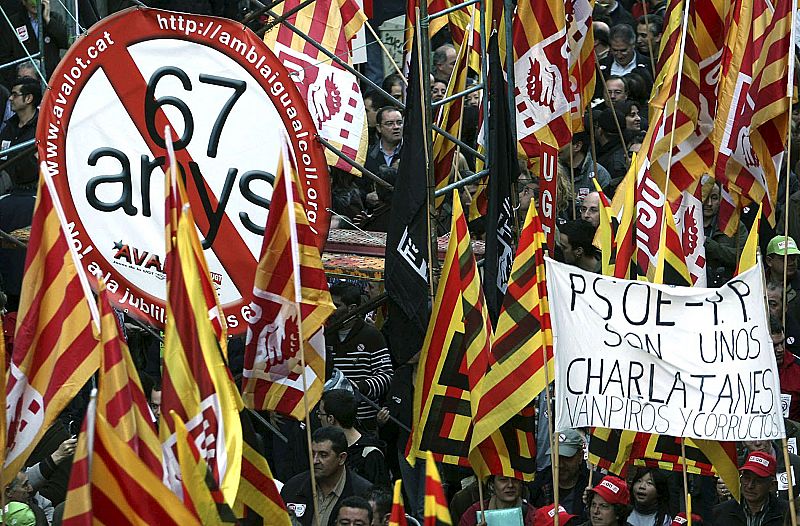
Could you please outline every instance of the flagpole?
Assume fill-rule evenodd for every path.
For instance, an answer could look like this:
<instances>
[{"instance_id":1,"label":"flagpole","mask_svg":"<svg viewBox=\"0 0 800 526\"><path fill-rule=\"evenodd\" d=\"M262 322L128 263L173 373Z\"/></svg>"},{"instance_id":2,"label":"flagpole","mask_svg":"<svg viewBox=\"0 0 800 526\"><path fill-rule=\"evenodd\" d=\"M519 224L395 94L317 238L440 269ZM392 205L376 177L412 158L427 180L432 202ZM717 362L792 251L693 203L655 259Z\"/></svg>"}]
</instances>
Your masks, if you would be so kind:
<instances>
[{"instance_id":1,"label":"flagpole","mask_svg":"<svg viewBox=\"0 0 800 526\"><path fill-rule=\"evenodd\" d=\"M678 106L680 98L685 48L689 18L690 4L691 0L684 0L684 6L678 64L676 75L676 83L675 94L673 98L673 104L669 146L666 171L664 182L663 193L665 201L662 209L660 237L658 250L659 254L659 261L663 260L662 250L665 250L666 236L667 227L665 223L667 210L672 214L672 209L668 199L669 185L674 145L675 132L675 128L677 120ZM655 272L657 277L655 281L659 283L663 282L663 264L656 266Z\"/></svg>"},{"instance_id":2,"label":"flagpole","mask_svg":"<svg viewBox=\"0 0 800 526\"><path fill-rule=\"evenodd\" d=\"M408 86L408 82L398 65L385 46L368 20L364 24L372 35L376 42L389 60L396 72L400 77L405 85Z\"/></svg>"},{"instance_id":3,"label":"flagpole","mask_svg":"<svg viewBox=\"0 0 800 526\"><path fill-rule=\"evenodd\" d=\"M302 310L300 305L302 298L302 288L300 280L299 247L297 236L295 212L293 170L286 146L285 139L282 145L282 156L281 160L284 184L284 190L286 194L290 239L294 293L294 302L297 307L297 326L299 345L299 351L303 389L304 418L306 426L306 435L308 446L309 468L313 505L314 519L317 526L323 526L320 521L312 445L310 413L308 398L308 388L306 375L305 342L302 326Z\"/></svg>"},{"instance_id":4,"label":"flagpole","mask_svg":"<svg viewBox=\"0 0 800 526\"><path fill-rule=\"evenodd\" d=\"M795 64L794 53L795 31L795 19L797 11L797 0L792 0L792 5L790 25L790 38L788 83L787 88L788 106L787 147L785 156L786 172L784 214L784 242L788 239L789 189L789 185L791 170L790 166L791 154L791 140L792 120L794 77L795 73L794 68ZM794 475L790 462L787 439L784 435L782 442L783 457L787 475L787 481L790 512L792 526L797 526L796 508L794 497ZM782 324L785 336L787 297L787 290L786 286L788 279L787 271L788 261L788 243L785 243L783 273L782 306Z\"/></svg>"},{"instance_id":5,"label":"flagpole","mask_svg":"<svg viewBox=\"0 0 800 526\"><path fill-rule=\"evenodd\" d=\"M655 56L653 52L653 47L652 40L650 36L650 19L648 15L647 6L647 0L643 0L642 3L644 11L644 15L647 22L646 24L647 38L648 46L650 55L651 67L654 83L657 75L656 72ZM663 32L663 23L662 25L662 34Z\"/></svg>"},{"instance_id":6,"label":"flagpole","mask_svg":"<svg viewBox=\"0 0 800 526\"><path fill-rule=\"evenodd\" d=\"M433 270L434 264L438 269L438 237L432 227L432 218L435 214L435 184L430 152L432 140L432 112L430 102L430 42L428 32L429 19L428 19L427 2L421 2L419 6L414 9L418 22L416 29L416 37L418 41L418 65L420 94L424 133L423 139L427 188L427 205L426 224L428 236L428 254L429 258L428 271L428 280L430 299L434 300L436 289L433 277Z\"/></svg>"},{"instance_id":7,"label":"flagpole","mask_svg":"<svg viewBox=\"0 0 800 526\"><path fill-rule=\"evenodd\" d=\"M476 471L476 475L478 483L479 500L480 506L481 518L481 522L485 523L486 521L485 515L484 494L482 480L479 474Z\"/></svg>"},{"instance_id":8,"label":"flagpole","mask_svg":"<svg viewBox=\"0 0 800 526\"><path fill-rule=\"evenodd\" d=\"M684 495L687 520L687 526L692 526L691 509L691 497L689 493L686 455L685 444L685 437L680 437L681 451L682 475L684 490Z\"/></svg>"},{"instance_id":9,"label":"flagpole","mask_svg":"<svg viewBox=\"0 0 800 526\"><path fill-rule=\"evenodd\" d=\"M602 83L604 98L606 103L610 109L614 110L614 106L613 101L611 101L607 86L600 67L599 61L597 57L596 51L592 50L595 56L595 68ZM616 111L612 111L612 116L619 134L626 160L627 161L631 161L622 131L621 125L617 116Z\"/></svg>"}]
</instances>

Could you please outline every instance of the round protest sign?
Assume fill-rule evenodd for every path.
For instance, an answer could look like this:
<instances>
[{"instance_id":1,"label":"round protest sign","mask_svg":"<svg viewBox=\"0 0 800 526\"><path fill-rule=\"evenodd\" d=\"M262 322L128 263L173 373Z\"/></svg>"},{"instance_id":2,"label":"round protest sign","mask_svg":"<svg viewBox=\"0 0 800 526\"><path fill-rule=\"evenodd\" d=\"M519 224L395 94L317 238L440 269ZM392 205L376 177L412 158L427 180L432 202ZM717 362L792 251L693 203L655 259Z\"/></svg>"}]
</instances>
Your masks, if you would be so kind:
<instances>
[{"instance_id":1,"label":"round protest sign","mask_svg":"<svg viewBox=\"0 0 800 526\"><path fill-rule=\"evenodd\" d=\"M104 19L73 45L53 74L40 111L38 128L39 154L53 176L74 245L87 271L105 280L115 307L156 326L164 325L166 289L164 269L164 203L165 125L174 129L176 159L183 176L211 276L216 287L231 334L242 333L262 241L283 136L288 137L296 166L309 222L322 250L329 225L330 189L324 153L315 139L315 125L287 70L258 37L238 23L218 18L134 8Z\"/></svg>"}]
</instances>

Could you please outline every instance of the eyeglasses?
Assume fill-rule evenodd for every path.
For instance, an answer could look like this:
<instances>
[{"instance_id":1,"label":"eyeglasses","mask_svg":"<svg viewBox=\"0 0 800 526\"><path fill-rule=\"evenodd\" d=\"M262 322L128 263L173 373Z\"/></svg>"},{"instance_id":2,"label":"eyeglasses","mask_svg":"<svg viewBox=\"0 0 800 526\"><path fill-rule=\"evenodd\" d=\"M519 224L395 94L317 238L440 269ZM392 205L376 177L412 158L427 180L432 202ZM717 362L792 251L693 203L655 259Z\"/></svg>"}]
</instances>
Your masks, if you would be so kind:
<instances>
[{"instance_id":1,"label":"eyeglasses","mask_svg":"<svg viewBox=\"0 0 800 526\"><path fill-rule=\"evenodd\" d=\"M16 92L12 91L9 95L9 98L21 97L25 95L24 94L20 92Z\"/></svg>"},{"instance_id":2,"label":"eyeglasses","mask_svg":"<svg viewBox=\"0 0 800 526\"><path fill-rule=\"evenodd\" d=\"M330 414L326 413L324 413L318 409L317 409L315 413L316 413L316 417L321 420L325 417L330 416Z\"/></svg>"},{"instance_id":3,"label":"eyeglasses","mask_svg":"<svg viewBox=\"0 0 800 526\"><path fill-rule=\"evenodd\" d=\"M579 205L578 210L581 214L587 213L586 212L596 213L600 212L598 207L592 207L580 206Z\"/></svg>"}]
</instances>

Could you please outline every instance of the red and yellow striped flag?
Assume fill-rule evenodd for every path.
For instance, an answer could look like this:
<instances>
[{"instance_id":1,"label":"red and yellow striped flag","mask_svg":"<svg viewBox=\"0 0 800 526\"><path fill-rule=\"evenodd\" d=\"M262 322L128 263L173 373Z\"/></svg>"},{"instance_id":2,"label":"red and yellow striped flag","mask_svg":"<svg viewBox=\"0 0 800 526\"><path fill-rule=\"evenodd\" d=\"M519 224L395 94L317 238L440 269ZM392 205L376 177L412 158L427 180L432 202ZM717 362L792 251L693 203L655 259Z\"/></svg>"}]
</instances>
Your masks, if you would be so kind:
<instances>
[{"instance_id":1,"label":"red and yellow striped flag","mask_svg":"<svg viewBox=\"0 0 800 526\"><path fill-rule=\"evenodd\" d=\"M565 12L567 23L567 41L570 91L569 96L572 121L571 127L572 133L584 130L584 116L586 108L591 102L595 89L596 78L595 69L594 37L592 26L592 12L595 4L594 0L575 0L565 2Z\"/></svg>"},{"instance_id":2,"label":"red and yellow striped flag","mask_svg":"<svg viewBox=\"0 0 800 526\"><path fill-rule=\"evenodd\" d=\"M243 517L244 513L238 512L238 508L248 507L261 517L264 523L273 526L291 526L291 522L284 502L278 490L266 459L262 456L245 440L243 446L242 469L242 475L237 496L236 505L234 509L237 513L237 517Z\"/></svg>"},{"instance_id":3,"label":"red and yellow striped flag","mask_svg":"<svg viewBox=\"0 0 800 526\"><path fill-rule=\"evenodd\" d=\"M477 380L472 390L473 430L471 451L500 430L512 420L521 421L528 417L523 411L546 386L544 366L548 367L547 377L551 382L554 377L554 363L552 359L552 336L544 270L544 236L535 206L530 206L519 242L502 308L488 358L485 362L485 371ZM535 471L535 465L528 464L526 469L507 458L491 468L492 473L528 480ZM535 454L531 422L530 429L516 427L521 438L516 445L513 458L527 457L532 464ZM506 441L506 446L514 447Z\"/></svg>"},{"instance_id":4,"label":"red and yellow striped flag","mask_svg":"<svg viewBox=\"0 0 800 526\"><path fill-rule=\"evenodd\" d=\"M425 477L424 516L423 526L452 526L452 522L449 511L447 500L445 496L438 470L433 454L426 452Z\"/></svg>"},{"instance_id":5,"label":"red and yellow striped flag","mask_svg":"<svg viewBox=\"0 0 800 526\"><path fill-rule=\"evenodd\" d=\"M488 319L466 222L457 193L454 190L451 232L442 272L418 367L414 397L413 430L409 443L408 460L413 464L417 458L433 455L438 461L467 467L472 430L471 419L469 367L482 352L488 352L491 330Z\"/></svg>"},{"instance_id":6,"label":"red and yellow striped flag","mask_svg":"<svg viewBox=\"0 0 800 526\"><path fill-rule=\"evenodd\" d=\"M6 392L7 422L5 463L2 477L6 485L15 477L47 428L97 370L100 361L99 318L86 277L65 233L65 220L49 175L43 165L33 217L18 312L14 346L7 375Z\"/></svg>"},{"instance_id":7,"label":"red and yellow striped flag","mask_svg":"<svg viewBox=\"0 0 800 526\"><path fill-rule=\"evenodd\" d=\"M718 151L716 159L716 177L734 198L735 209L725 223L718 226L730 236L738 230L739 209L750 201L762 204L764 216L771 224L775 223L774 213L779 169L783 160L789 120L788 110L792 93L791 86L790 65L794 59L791 37L794 1L770 2L766 0L738 0L733 3L726 33L728 37L723 53L714 141Z\"/></svg>"},{"instance_id":8,"label":"red and yellow striped flag","mask_svg":"<svg viewBox=\"0 0 800 526\"><path fill-rule=\"evenodd\" d=\"M163 483L144 462L108 421L101 406L95 412L95 404L92 400L79 437L72 468L62 523L66 526L98 526L110 524L125 526L200 526L200 522Z\"/></svg>"},{"instance_id":9,"label":"red and yellow striped flag","mask_svg":"<svg viewBox=\"0 0 800 526\"><path fill-rule=\"evenodd\" d=\"M391 512L389 522L389 526L408 526L403 503L402 490L402 480L400 479L395 481L393 492L393 498Z\"/></svg>"},{"instance_id":10,"label":"red and yellow striped flag","mask_svg":"<svg viewBox=\"0 0 800 526\"><path fill-rule=\"evenodd\" d=\"M434 131L433 144L434 170L434 177L437 191L451 182L451 175L458 170L458 161L456 157L457 146L443 135ZM444 130L456 137L460 137L463 118L464 97L460 97L442 106L440 110L439 121ZM470 43L468 38L461 45L458 51L453 73L447 88L446 97L462 92L466 87L468 68L467 60ZM444 195L435 198L436 207L439 208L444 200ZM475 14L473 5L472 10L474 19ZM470 35L475 32L470 30Z\"/></svg>"},{"instance_id":11,"label":"red and yellow striped flag","mask_svg":"<svg viewBox=\"0 0 800 526\"><path fill-rule=\"evenodd\" d=\"M518 4L513 26L515 96L517 139L529 158L538 157L541 153L541 144L545 144L557 150L571 141L570 106L568 95L571 91L569 83L570 66L566 52L567 40L567 26L564 2L544 2L536 0L523 0Z\"/></svg>"},{"instance_id":12,"label":"red and yellow striped flag","mask_svg":"<svg viewBox=\"0 0 800 526\"><path fill-rule=\"evenodd\" d=\"M265 34L264 41L289 70L297 73L293 79L303 98L308 101L308 108L314 120L320 135L353 160L363 165L366 154L368 139L366 115L362 92L355 76L334 62L330 58L293 31L285 24L281 23ZM368 19L355 0L318 0L289 15L285 20L346 62L350 63L350 42ZM360 171L331 152L325 150L328 164L360 176ZM304 0L284 0L271 8L279 16L294 10L302 4Z\"/></svg>"},{"instance_id":13,"label":"red and yellow striped flag","mask_svg":"<svg viewBox=\"0 0 800 526\"><path fill-rule=\"evenodd\" d=\"M190 436L183 421L173 410L168 416L164 414L165 418L172 418L176 434L176 445L181 475L181 488L185 506L196 515L204 526L214 526L222 524L238 524L231 509L226 502L206 462L203 458L194 441Z\"/></svg>"},{"instance_id":14,"label":"red and yellow striped flag","mask_svg":"<svg viewBox=\"0 0 800 526\"><path fill-rule=\"evenodd\" d=\"M302 341L305 366L307 406L309 410L316 404L321 396L325 370L325 349L323 325L328 316L335 310L328 289L320 254L304 210L293 166L286 156L277 170L269 216L267 222L262 251L255 278L244 363L244 398L248 407L260 410L277 411L300 420L305 416L303 373L300 348Z\"/></svg>"},{"instance_id":15,"label":"red and yellow striped flag","mask_svg":"<svg viewBox=\"0 0 800 526\"><path fill-rule=\"evenodd\" d=\"M224 333L214 326L210 317L220 312L218 303L198 237L195 222L187 200L183 181L177 174L171 140L167 137L168 148L165 191L167 304L167 322L165 330L162 387L162 415L169 415L172 410L185 422L192 439L203 445L202 453L227 502L232 506L239 485L242 449L242 435L239 412L242 407L241 399L223 357L219 336ZM165 468L170 486L176 493L180 490L174 421L170 418L160 418L160 439L164 447Z\"/></svg>"},{"instance_id":16,"label":"red and yellow striped flag","mask_svg":"<svg viewBox=\"0 0 800 526\"><path fill-rule=\"evenodd\" d=\"M163 478L162 452L150 409L141 385L138 374L125 341L119 335L117 319L110 305L104 283L101 281L99 288L98 305L101 316L101 334L103 349L98 386L97 404L102 408L109 423L120 438L124 440L157 477Z\"/></svg>"},{"instance_id":17,"label":"red and yellow striped flag","mask_svg":"<svg viewBox=\"0 0 800 526\"><path fill-rule=\"evenodd\" d=\"M674 168L695 158L681 153L682 143L694 140L700 116L700 56L697 43L697 30L696 3L685 0L670 0L668 5L666 26L659 56L660 68L653 90L654 95L650 104L650 123L642 148L631 168L637 175L637 201L642 199L639 190L644 180L652 180L662 196L666 193L670 202L679 202L682 191L692 186L703 173L696 163L691 168L687 165L681 169ZM658 245L659 234L655 231L648 233L655 241L655 249ZM662 222L658 221L655 228L659 231ZM669 186L665 183L669 172ZM683 41L683 54L680 48Z\"/></svg>"}]
</instances>

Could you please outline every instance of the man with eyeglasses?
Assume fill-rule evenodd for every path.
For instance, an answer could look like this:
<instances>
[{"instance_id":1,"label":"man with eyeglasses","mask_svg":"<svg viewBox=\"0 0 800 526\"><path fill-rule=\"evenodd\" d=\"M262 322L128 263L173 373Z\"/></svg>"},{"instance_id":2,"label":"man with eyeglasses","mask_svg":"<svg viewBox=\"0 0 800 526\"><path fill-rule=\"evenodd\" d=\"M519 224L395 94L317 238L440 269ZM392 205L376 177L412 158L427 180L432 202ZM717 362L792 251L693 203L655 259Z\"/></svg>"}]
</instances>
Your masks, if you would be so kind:
<instances>
[{"instance_id":1,"label":"man with eyeglasses","mask_svg":"<svg viewBox=\"0 0 800 526\"><path fill-rule=\"evenodd\" d=\"M713 510L714 524L724 524L728 526L779 526L783 524L788 508L788 503L776 496L776 467L777 463L775 457L765 452L757 451L749 453L740 469L741 492L742 498L740 503L733 500L729 500L718 505Z\"/></svg>"},{"instance_id":2,"label":"man with eyeglasses","mask_svg":"<svg viewBox=\"0 0 800 526\"><path fill-rule=\"evenodd\" d=\"M402 145L403 121L403 116L400 110L393 106L386 106L379 109L376 115L376 126L379 138L375 145L369 151L365 163L365 167L373 173L378 174L379 167L383 165L391 166L393 161L399 156Z\"/></svg>"},{"instance_id":3,"label":"man with eyeglasses","mask_svg":"<svg viewBox=\"0 0 800 526\"><path fill-rule=\"evenodd\" d=\"M9 97L10 107L14 114L7 122L0 136L0 150L6 150L12 146L23 143L35 138L38 119L38 106L42 98L42 90L40 82L34 78L17 78L13 83ZM37 162L33 152L30 152L9 165L5 169L12 182L38 180ZM5 160L8 156L2 156L0 160Z\"/></svg>"}]
</instances>

